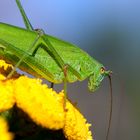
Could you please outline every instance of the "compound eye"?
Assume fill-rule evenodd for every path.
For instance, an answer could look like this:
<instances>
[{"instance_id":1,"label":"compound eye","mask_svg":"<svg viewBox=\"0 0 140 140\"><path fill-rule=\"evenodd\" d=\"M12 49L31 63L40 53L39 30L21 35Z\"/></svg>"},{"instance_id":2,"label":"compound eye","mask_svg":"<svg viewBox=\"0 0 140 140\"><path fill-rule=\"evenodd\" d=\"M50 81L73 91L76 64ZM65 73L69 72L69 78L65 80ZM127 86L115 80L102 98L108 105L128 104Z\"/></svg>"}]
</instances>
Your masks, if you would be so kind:
<instances>
[{"instance_id":1,"label":"compound eye","mask_svg":"<svg viewBox=\"0 0 140 140\"><path fill-rule=\"evenodd\" d=\"M102 75L105 71L105 68L103 67L101 67L100 72Z\"/></svg>"}]
</instances>

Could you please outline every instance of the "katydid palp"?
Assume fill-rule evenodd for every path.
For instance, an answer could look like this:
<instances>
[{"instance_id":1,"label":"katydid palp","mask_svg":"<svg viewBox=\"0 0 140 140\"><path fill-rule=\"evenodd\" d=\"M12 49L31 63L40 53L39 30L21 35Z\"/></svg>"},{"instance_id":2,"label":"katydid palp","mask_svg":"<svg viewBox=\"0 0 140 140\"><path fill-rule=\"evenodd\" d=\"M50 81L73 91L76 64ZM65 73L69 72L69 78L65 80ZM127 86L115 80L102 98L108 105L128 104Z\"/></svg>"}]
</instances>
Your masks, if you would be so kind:
<instances>
[{"instance_id":1,"label":"katydid palp","mask_svg":"<svg viewBox=\"0 0 140 140\"><path fill-rule=\"evenodd\" d=\"M18 66L20 69L40 78L44 78L53 83L63 83L68 82L73 83L71 82L86 80L84 79L89 78L88 87L90 91L94 91L99 88L100 85L105 76L110 77L111 71L106 70L104 66L99 62L90 56L85 52L76 46L70 43L64 41L52 36L46 34L41 30L34 30L27 17L21 5L19 0L16 0L18 6L20 10L25 23L27 29L25 29L7 24L3 23L0 23L0 57L8 62ZM111 109L112 111L112 106Z\"/></svg>"}]
</instances>

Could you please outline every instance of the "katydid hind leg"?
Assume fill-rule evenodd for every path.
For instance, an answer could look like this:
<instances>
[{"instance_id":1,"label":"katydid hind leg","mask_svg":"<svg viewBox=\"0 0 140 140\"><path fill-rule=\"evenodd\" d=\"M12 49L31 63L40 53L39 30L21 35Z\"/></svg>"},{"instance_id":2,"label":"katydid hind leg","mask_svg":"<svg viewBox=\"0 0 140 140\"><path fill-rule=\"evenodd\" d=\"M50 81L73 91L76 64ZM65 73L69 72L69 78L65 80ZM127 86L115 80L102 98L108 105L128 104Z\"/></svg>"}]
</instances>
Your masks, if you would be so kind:
<instances>
[{"instance_id":1,"label":"katydid hind leg","mask_svg":"<svg viewBox=\"0 0 140 140\"><path fill-rule=\"evenodd\" d=\"M23 19L25 25L28 30L34 30L25 12L21 4L20 0L16 0L16 3L19 9Z\"/></svg>"},{"instance_id":2,"label":"katydid hind leg","mask_svg":"<svg viewBox=\"0 0 140 140\"><path fill-rule=\"evenodd\" d=\"M61 57L57 52L53 46L50 42L49 40L42 36L43 39L46 44L45 47L47 47L47 45L55 58L56 61L61 68L62 69L64 70L64 87L65 101L63 102L66 102L67 92L67 69L68 69L79 79L81 79L81 77L79 73L69 65L68 64L66 65ZM34 30L24 10L20 2L20 0L16 0L16 2L21 14L24 21L24 23L27 29L30 30ZM23 55L15 66L14 68L7 77L8 78L10 78L18 66L19 66L26 56L26 54L23 54ZM29 50L34 46L40 37L40 36L39 34L39 38L38 38L34 41L32 46L28 48L30 49ZM39 47L38 45L37 48L33 51L32 55L34 56L36 53ZM51 83L51 87L53 87L53 85L55 84Z\"/></svg>"},{"instance_id":3,"label":"katydid hind leg","mask_svg":"<svg viewBox=\"0 0 140 140\"><path fill-rule=\"evenodd\" d=\"M50 48L50 49L52 52L52 53L56 59L57 63L59 64L62 69L64 68L65 64L64 62L57 52L54 48L52 44L51 44L49 40L44 37L43 38L43 39ZM34 30L25 12L21 4L20 0L16 0L17 5L19 9L23 19L26 27L28 30ZM69 68L68 69L79 79L81 79L81 77L79 73L69 65Z\"/></svg>"},{"instance_id":4,"label":"katydid hind leg","mask_svg":"<svg viewBox=\"0 0 140 140\"><path fill-rule=\"evenodd\" d=\"M24 10L20 1L21 0L16 0L16 3L19 9L21 14L24 21L24 23L27 29L30 30L34 30L33 27L30 22ZM32 55L35 55L38 48L36 48L33 53ZM50 88L53 88L54 87L54 83L51 82L51 84ZM16 68L15 67L15 69L16 69Z\"/></svg>"},{"instance_id":5,"label":"katydid hind leg","mask_svg":"<svg viewBox=\"0 0 140 140\"><path fill-rule=\"evenodd\" d=\"M19 9L23 19L25 25L28 30L33 30L33 28L24 10L21 4L20 0L16 0L16 3ZM8 74L7 78L10 78L13 74L15 71L17 67L18 69L18 67L26 56L26 53L24 54L23 55L14 67L12 71ZM38 36L37 40L36 38L32 45L29 49L32 48L39 38Z\"/></svg>"},{"instance_id":6,"label":"katydid hind leg","mask_svg":"<svg viewBox=\"0 0 140 140\"><path fill-rule=\"evenodd\" d=\"M49 40L44 37L43 36L43 40L47 43L45 44L48 44L49 47L57 62L62 69L65 67L65 63L64 62L57 52L54 48L52 44L51 44ZM20 2L20 0L16 0L16 2L18 6L19 9L24 21L26 28L30 30L34 30L25 12ZM81 75L74 69L69 65L68 69L79 79L81 79ZM36 52L33 52L33 56L35 53Z\"/></svg>"}]
</instances>

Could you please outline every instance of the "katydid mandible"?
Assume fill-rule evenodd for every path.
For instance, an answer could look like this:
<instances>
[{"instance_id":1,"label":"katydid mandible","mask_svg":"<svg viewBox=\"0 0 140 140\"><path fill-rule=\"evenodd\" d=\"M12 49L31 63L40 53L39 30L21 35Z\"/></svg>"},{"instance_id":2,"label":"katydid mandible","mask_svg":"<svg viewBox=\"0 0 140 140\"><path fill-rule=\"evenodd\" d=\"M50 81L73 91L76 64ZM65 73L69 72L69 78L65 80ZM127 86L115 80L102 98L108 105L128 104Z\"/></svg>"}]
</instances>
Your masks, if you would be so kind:
<instances>
[{"instance_id":1,"label":"katydid mandible","mask_svg":"<svg viewBox=\"0 0 140 140\"><path fill-rule=\"evenodd\" d=\"M110 78L111 71L105 69L105 67L99 62L90 56L85 52L76 46L72 44L52 36L46 34L41 30L34 30L27 17L21 5L19 0L15 0L18 6L22 15L25 25L27 29L25 29L7 24L3 23L0 23L0 58L1 58L15 65L22 70L27 72L37 77L44 78L53 83L64 83L68 82L73 83L71 82L86 80L84 79L89 78L88 86L89 90L93 92L98 89L101 83L105 76L107 76ZM111 108L110 117L112 112L112 106Z\"/></svg>"}]
</instances>

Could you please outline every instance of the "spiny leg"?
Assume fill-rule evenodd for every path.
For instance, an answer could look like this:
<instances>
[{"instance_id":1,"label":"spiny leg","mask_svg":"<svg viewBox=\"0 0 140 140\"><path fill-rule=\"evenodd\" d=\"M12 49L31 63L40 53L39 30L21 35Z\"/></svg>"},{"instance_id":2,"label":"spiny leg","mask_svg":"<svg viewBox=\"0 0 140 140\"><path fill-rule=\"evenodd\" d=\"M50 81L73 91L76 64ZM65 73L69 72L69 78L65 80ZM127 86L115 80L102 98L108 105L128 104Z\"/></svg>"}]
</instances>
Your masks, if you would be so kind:
<instances>
[{"instance_id":1,"label":"spiny leg","mask_svg":"<svg viewBox=\"0 0 140 140\"><path fill-rule=\"evenodd\" d=\"M16 2L21 14L24 21L24 23L27 29L33 31L34 30L33 27L30 22L22 6L20 2L20 0L16 0ZM54 87L54 83L51 82L51 84L50 88L53 88ZM35 29L36 32L38 29Z\"/></svg>"},{"instance_id":2,"label":"spiny leg","mask_svg":"<svg viewBox=\"0 0 140 140\"><path fill-rule=\"evenodd\" d=\"M32 30L33 30L33 28L28 18L27 17L25 12L20 2L20 0L16 0L16 3L19 9L24 21L24 23L27 29ZM6 79L11 78L11 77L14 73L16 69L21 63L26 56L26 54L24 54L17 63L14 67L13 69L8 75ZM35 40L31 46L31 47L30 46L28 51L30 51L30 49L32 49L32 48L36 43L40 37L41 36L37 36Z\"/></svg>"},{"instance_id":3,"label":"spiny leg","mask_svg":"<svg viewBox=\"0 0 140 140\"><path fill-rule=\"evenodd\" d=\"M69 70L79 79L81 79L81 77L79 73L69 65L64 63L64 62L55 49L48 39L44 36L42 36L43 39L45 43L46 43L45 48L46 46L47 45L51 52L52 52L53 56L58 64L61 68L62 70L63 68L64 76L64 87L65 101L64 101L66 104L67 90L67 70ZM26 14L19 0L16 0L16 2L18 6L18 8L19 8L23 18L26 28L30 30L34 30L27 16L26 15ZM33 55L35 55L37 50L39 49L37 47L32 54ZM23 56L21 61L19 62L18 63L16 67L15 68L21 63L24 58L24 56ZM51 87L53 87L53 83L51 83ZM38 29L37 31L39 31Z\"/></svg>"}]
</instances>

